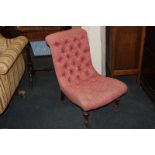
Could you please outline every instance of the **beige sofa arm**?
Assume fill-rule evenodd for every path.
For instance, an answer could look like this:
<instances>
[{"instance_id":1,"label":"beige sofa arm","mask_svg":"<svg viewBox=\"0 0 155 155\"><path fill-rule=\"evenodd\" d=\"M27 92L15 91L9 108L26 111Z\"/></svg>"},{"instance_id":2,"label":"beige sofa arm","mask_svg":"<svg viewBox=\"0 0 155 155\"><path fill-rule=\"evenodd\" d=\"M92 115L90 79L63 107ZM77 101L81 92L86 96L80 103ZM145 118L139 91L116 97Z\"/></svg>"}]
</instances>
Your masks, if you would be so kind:
<instances>
[{"instance_id":1,"label":"beige sofa arm","mask_svg":"<svg viewBox=\"0 0 155 155\"><path fill-rule=\"evenodd\" d=\"M12 40L10 44L7 49L0 54L0 74L6 74L9 70L13 64L24 48L28 42L28 39L27 38L23 36L18 36L20 37L17 37L13 39L10 40Z\"/></svg>"}]
</instances>

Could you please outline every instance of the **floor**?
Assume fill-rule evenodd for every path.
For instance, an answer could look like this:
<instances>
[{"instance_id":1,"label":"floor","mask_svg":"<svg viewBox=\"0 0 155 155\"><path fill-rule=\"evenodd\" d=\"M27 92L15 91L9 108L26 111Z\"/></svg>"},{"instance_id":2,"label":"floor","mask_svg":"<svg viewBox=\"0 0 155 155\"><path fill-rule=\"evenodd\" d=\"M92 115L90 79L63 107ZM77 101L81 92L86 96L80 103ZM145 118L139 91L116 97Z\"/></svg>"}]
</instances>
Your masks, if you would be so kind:
<instances>
[{"instance_id":1,"label":"floor","mask_svg":"<svg viewBox=\"0 0 155 155\"><path fill-rule=\"evenodd\" d=\"M23 89L26 90L26 97L14 96L12 99L7 109L0 117L0 128L9 129L81 129L85 128L83 124L83 120L82 113L81 109L73 104L66 97L64 102L60 101L60 93L56 77L54 71L47 72L42 71L40 72L36 72L34 78L34 84L32 90L28 86L28 81L27 74L25 74L21 82L19 89ZM115 112L113 108L113 103L105 107L92 111L89 118L90 128L95 129L141 129L155 128L155 106L145 93L141 87L136 83L136 77L132 76L121 76L117 78L122 80L128 85L129 89L127 94L121 98L119 111Z\"/></svg>"}]
</instances>

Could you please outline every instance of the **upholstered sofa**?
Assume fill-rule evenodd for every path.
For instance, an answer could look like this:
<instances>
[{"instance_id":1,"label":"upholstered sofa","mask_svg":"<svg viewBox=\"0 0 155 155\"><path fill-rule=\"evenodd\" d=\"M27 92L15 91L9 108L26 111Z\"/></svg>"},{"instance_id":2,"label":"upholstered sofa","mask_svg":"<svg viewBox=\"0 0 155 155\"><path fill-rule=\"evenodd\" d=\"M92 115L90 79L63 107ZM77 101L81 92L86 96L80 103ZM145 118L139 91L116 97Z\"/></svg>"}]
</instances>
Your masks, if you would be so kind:
<instances>
[{"instance_id":1,"label":"upholstered sofa","mask_svg":"<svg viewBox=\"0 0 155 155\"><path fill-rule=\"evenodd\" d=\"M0 115L5 110L17 87L22 77L25 70L25 66L24 59L22 53L22 52L24 48L28 42L27 38L22 36L17 37L12 39L7 39L0 34Z\"/></svg>"}]
</instances>

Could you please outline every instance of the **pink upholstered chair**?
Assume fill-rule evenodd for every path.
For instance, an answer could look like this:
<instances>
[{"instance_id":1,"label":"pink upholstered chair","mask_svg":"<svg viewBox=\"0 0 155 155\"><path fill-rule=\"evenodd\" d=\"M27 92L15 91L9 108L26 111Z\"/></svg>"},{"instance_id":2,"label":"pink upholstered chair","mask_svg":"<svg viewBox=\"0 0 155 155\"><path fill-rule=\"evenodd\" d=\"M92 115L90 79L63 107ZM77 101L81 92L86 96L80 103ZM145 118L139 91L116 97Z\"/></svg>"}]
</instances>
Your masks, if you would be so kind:
<instances>
[{"instance_id":1,"label":"pink upholstered chair","mask_svg":"<svg viewBox=\"0 0 155 155\"><path fill-rule=\"evenodd\" d=\"M118 80L111 78L103 76L97 73L94 68L91 61L89 43L88 44L87 34L84 29L73 29L61 32L58 32L47 36L46 41L50 48L52 52L52 56L57 77L58 81L62 94L65 94L70 100L81 108L84 112L83 114L84 118L84 122L87 127L88 125L88 111L99 108L112 102L119 99L119 97L127 92L127 85L122 82Z\"/></svg>"}]
</instances>

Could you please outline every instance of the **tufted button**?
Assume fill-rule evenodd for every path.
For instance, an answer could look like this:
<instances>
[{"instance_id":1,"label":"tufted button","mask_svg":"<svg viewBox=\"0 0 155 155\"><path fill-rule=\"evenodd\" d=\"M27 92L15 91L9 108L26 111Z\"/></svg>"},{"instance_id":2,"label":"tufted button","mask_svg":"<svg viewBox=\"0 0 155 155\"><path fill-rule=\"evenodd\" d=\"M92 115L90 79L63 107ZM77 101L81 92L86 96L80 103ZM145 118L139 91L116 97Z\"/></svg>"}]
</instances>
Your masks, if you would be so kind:
<instances>
[{"instance_id":1,"label":"tufted button","mask_svg":"<svg viewBox=\"0 0 155 155\"><path fill-rule=\"evenodd\" d=\"M61 52L64 53L65 53L65 49L66 48L62 47Z\"/></svg>"},{"instance_id":2,"label":"tufted button","mask_svg":"<svg viewBox=\"0 0 155 155\"><path fill-rule=\"evenodd\" d=\"M85 58L84 56L83 57L82 56L80 60L82 61L80 62L84 62Z\"/></svg>"},{"instance_id":3,"label":"tufted button","mask_svg":"<svg viewBox=\"0 0 155 155\"><path fill-rule=\"evenodd\" d=\"M61 62L63 58L61 57L59 57L58 60L59 64Z\"/></svg>"},{"instance_id":4,"label":"tufted button","mask_svg":"<svg viewBox=\"0 0 155 155\"><path fill-rule=\"evenodd\" d=\"M70 50L73 50L73 45L70 45L69 49L70 47Z\"/></svg>"},{"instance_id":5,"label":"tufted button","mask_svg":"<svg viewBox=\"0 0 155 155\"><path fill-rule=\"evenodd\" d=\"M75 56L78 56L79 54L79 52L77 50L75 53Z\"/></svg>"},{"instance_id":6,"label":"tufted button","mask_svg":"<svg viewBox=\"0 0 155 155\"><path fill-rule=\"evenodd\" d=\"M72 64L74 67L76 63L74 62L76 61L72 61Z\"/></svg>"},{"instance_id":7,"label":"tufted button","mask_svg":"<svg viewBox=\"0 0 155 155\"><path fill-rule=\"evenodd\" d=\"M77 44L80 49L81 46L81 42L80 42Z\"/></svg>"},{"instance_id":8,"label":"tufted button","mask_svg":"<svg viewBox=\"0 0 155 155\"><path fill-rule=\"evenodd\" d=\"M87 67L91 64L88 62L85 64L86 66Z\"/></svg>"},{"instance_id":9,"label":"tufted button","mask_svg":"<svg viewBox=\"0 0 155 155\"><path fill-rule=\"evenodd\" d=\"M86 53L90 50L86 49L82 52Z\"/></svg>"},{"instance_id":10,"label":"tufted button","mask_svg":"<svg viewBox=\"0 0 155 155\"><path fill-rule=\"evenodd\" d=\"M69 71L71 75L74 73L73 69L70 69Z\"/></svg>"},{"instance_id":11,"label":"tufted button","mask_svg":"<svg viewBox=\"0 0 155 155\"><path fill-rule=\"evenodd\" d=\"M68 78L68 82L71 82L71 78L69 76Z\"/></svg>"},{"instance_id":12,"label":"tufted button","mask_svg":"<svg viewBox=\"0 0 155 155\"><path fill-rule=\"evenodd\" d=\"M81 66L78 66L78 71L81 71Z\"/></svg>"},{"instance_id":13,"label":"tufted button","mask_svg":"<svg viewBox=\"0 0 155 155\"><path fill-rule=\"evenodd\" d=\"M77 74L76 79L78 79L79 81L80 78L79 74L78 76Z\"/></svg>"},{"instance_id":14,"label":"tufted button","mask_svg":"<svg viewBox=\"0 0 155 155\"><path fill-rule=\"evenodd\" d=\"M59 42L55 42L54 45L55 47L56 45L56 47L60 45L60 43Z\"/></svg>"},{"instance_id":15,"label":"tufted button","mask_svg":"<svg viewBox=\"0 0 155 155\"><path fill-rule=\"evenodd\" d=\"M70 56L68 53L66 56L69 60Z\"/></svg>"},{"instance_id":16,"label":"tufted button","mask_svg":"<svg viewBox=\"0 0 155 155\"><path fill-rule=\"evenodd\" d=\"M73 39L74 43L75 42L78 40L75 36Z\"/></svg>"},{"instance_id":17,"label":"tufted button","mask_svg":"<svg viewBox=\"0 0 155 155\"><path fill-rule=\"evenodd\" d=\"M68 66L67 61L64 65L64 67L66 70Z\"/></svg>"},{"instance_id":18,"label":"tufted button","mask_svg":"<svg viewBox=\"0 0 155 155\"><path fill-rule=\"evenodd\" d=\"M65 40L64 43L67 44L70 42L67 40Z\"/></svg>"},{"instance_id":19,"label":"tufted button","mask_svg":"<svg viewBox=\"0 0 155 155\"><path fill-rule=\"evenodd\" d=\"M64 71L62 74L62 77L65 77L66 75L66 73Z\"/></svg>"}]
</instances>

